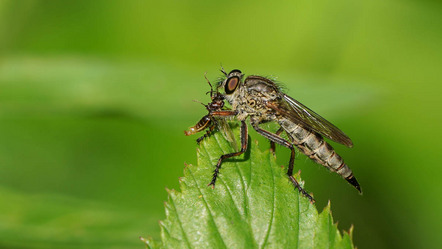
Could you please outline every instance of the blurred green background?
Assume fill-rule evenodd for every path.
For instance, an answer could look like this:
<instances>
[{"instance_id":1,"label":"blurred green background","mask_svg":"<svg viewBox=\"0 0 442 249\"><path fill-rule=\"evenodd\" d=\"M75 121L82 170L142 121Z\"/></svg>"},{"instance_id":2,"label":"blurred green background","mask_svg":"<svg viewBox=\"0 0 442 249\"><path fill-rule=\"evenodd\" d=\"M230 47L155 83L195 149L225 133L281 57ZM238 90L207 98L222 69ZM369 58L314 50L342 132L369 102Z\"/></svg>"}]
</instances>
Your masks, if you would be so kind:
<instances>
[{"instance_id":1,"label":"blurred green background","mask_svg":"<svg viewBox=\"0 0 442 249\"><path fill-rule=\"evenodd\" d=\"M0 0L0 248L145 248L137 236L159 236L158 221L164 218L163 202L167 199L165 188L177 188L185 163L196 163L196 137L185 137L183 132L207 112L192 99L209 102L208 87L203 77L205 71L212 82L218 78L221 63L228 70L237 68L248 74L272 75L285 85L289 94L333 122L351 137L355 145L352 149L333 144L353 170L365 191L362 197L343 180L302 156L296 162L309 191L314 192L319 211L331 199L334 218L343 230L355 225L354 240L358 248L436 248L442 245L442 191L441 142L442 26L441 3L436 1L390 0L355 1L346 0L328 1L172 1L116 1L110 0L72 1ZM283 147L277 150L279 164L286 165L289 155ZM252 132L251 139L259 139L261 148L268 149L267 141Z\"/></svg>"}]
</instances>

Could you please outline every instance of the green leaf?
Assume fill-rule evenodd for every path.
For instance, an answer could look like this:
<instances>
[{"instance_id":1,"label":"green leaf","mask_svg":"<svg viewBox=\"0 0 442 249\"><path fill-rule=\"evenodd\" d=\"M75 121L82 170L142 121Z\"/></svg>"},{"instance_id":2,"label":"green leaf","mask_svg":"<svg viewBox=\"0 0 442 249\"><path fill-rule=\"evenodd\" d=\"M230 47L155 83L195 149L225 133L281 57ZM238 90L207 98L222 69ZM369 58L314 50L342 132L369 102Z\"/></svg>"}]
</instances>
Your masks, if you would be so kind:
<instances>
[{"instance_id":1,"label":"green leaf","mask_svg":"<svg viewBox=\"0 0 442 249\"><path fill-rule=\"evenodd\" d=\"M161 242L155 242L151 238L144 240L149 248L353 248L351 237L351 230L342 236L333 221L329 204L320 215L314 205L298 192L289 181L286 175L286 168L277 165L274 157L268 150L263 152L258 149L257 142L249 143L250 150L241 157L225 161L222 165L221 173L214 189L207 186L211 179L214 166L220 155L232 152L232 148L229 143L220 132L216 132L212 136L204 140L198 150L198 166L186 165L184 172L184 177L180 179L181 192L174 190L168 190L170 199L165 203L166 219L160 223L161 229Z\"/></svg>"}]
</instances>

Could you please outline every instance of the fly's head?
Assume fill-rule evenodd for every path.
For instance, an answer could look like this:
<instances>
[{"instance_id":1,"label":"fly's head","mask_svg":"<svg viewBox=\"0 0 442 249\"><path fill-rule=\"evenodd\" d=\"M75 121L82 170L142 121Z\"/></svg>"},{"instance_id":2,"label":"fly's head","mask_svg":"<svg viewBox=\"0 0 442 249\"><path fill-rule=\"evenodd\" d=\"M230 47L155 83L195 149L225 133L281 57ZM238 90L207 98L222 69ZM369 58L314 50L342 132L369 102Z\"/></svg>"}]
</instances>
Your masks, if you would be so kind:
<instances>
[{"instance_id":1,"label":"fly's head","mask_svg":"<svg viewBox=\"0 0 442 249\"><path fill-rule=\"evenodd\" d=\"M240 96L243 85L242 79L244 75L240 70L236 69L234 70L233 70L229 73L228 74L223 71L227 78L222 82L220 84L218 87L224 89L224 99L228 101L232 106L234 106L236 101L240 100Z\"/></svg>"}]
</instances>

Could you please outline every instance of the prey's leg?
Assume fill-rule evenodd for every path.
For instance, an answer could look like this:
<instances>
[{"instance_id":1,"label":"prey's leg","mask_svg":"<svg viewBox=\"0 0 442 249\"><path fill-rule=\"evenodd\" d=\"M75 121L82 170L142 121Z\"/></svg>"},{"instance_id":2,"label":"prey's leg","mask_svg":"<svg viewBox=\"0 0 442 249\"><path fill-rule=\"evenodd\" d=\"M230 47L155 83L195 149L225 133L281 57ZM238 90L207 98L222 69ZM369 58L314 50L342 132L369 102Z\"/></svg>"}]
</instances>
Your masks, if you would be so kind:
<instances>
[{"instance_id":1,"label":"prey's leg","mask_svg":"<svg viewBox=\"0 0 442 249\"><path fill-rule=\"evenodd\" d=\"M314 198L303 189L298 182L293 176L293 172L295 156L295 150L293 144L292 144L283 138L278 135L262 129L258 127L258 124L256 124L252 123L253 128L260 134L268 139L272 142L277 143L290 149L291 151L291 155L288 168L287 174L289 178L295 187L301 193L306 197L313 203L315 202Z\"/></svg>"},{"instance_id":2,"label":"prey's leg","mask_svg":"<svg viewBox=\"0 0 442 249\"><path fill-rule=\"evenodd\" d=\"M246 150L248 146L248 138L247 125L245 121L241 121L241 127L240 131L241 135L241 150L238 152L231 153L227 154L221 156L218 161L215 168L212 180L208 185L208 186L212 185L213 189L214 188L216 180L218 176L221 165L223 161L224 160L228 158L238 156L244 153Z\"/></svg>"},{"instance_id":3,"label":"prey's leg","mask_svg":"<svg viewBox=\"0 0 442 249\"><path fill-rule=\"evenodd\" d=\"M270 151L271 151L274 156L275 154L275 141L274 143L271 139L270 141ZM275 134L278 136L280 136L280 135L284 130L281 126L276 132Z\"/></svg>"},{"instance_id":4,"label":"prey's leg","mask_svg":"<svg viewBox=\"0 0 442 249\"><path fill-rule=\"evenodd\" d=\"M213 121L211 125L210 125L208 130L206 130L206 134L205 134L197 139L196 141L198 145L203 139L204 139L210 136L214 129L215 129L216 123L214 122Z\"/></svg>"}]
</instances>

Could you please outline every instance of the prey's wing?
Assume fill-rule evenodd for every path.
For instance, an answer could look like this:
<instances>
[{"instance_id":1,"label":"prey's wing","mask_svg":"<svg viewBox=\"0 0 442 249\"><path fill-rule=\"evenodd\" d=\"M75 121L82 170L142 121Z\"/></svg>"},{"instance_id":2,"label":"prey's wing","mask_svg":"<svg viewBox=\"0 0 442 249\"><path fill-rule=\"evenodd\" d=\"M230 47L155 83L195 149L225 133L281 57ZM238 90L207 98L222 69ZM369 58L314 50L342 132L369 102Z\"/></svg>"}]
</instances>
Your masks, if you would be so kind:
<instances>
[{"instance_id":1,"label":"prey's wing","mask_svg":"<svg viewBox=\"0 0 442 249\"><path fill-rule=\"evenodd\" d=\"M336 142L344 145L348 147L352 147L353 145L351 139L338 128L322 117L301 103L287 95L283 93L283 98L289 106L282 102L282 107L277 109L294 122L299 125L306 129L312 130Z\"/></svg>"}]
</instances>

